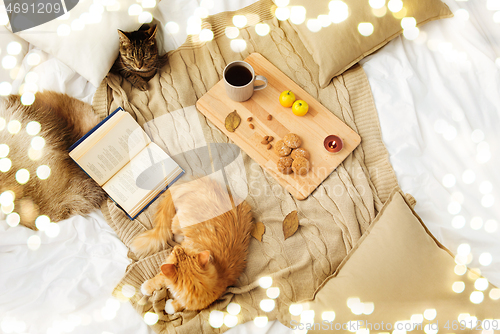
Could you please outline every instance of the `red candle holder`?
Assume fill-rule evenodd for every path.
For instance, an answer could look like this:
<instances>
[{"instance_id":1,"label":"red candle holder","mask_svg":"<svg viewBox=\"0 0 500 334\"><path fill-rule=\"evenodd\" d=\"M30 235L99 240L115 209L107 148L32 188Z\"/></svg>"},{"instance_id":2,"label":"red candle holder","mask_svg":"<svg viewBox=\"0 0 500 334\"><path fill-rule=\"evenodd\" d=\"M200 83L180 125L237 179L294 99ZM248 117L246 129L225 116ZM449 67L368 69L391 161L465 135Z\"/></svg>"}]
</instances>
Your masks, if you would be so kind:
<instances>
[{"instance_id":1,"label":"red candle holder","mask_svg":"<svg viewBox=\"0 0 500 334\"><path fill-rule=\"evenodd\" d=\"M335 135L330 135L325 138L324 142L324 146L327 151L333 153L337 153L341 151L343 147L343 142L341 138Z\"/></svg>"}]
</instances>

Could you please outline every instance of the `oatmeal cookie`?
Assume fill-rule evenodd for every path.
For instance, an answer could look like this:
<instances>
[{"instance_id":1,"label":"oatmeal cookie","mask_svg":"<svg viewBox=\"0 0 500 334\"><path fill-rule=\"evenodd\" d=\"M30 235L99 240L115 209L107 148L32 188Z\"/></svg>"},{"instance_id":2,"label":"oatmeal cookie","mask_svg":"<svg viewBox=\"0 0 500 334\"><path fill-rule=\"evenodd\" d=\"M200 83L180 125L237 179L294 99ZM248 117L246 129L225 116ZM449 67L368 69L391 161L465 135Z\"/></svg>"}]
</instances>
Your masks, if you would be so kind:
<instances>
[{"instance_id":1,"label":"oatmeal cookie","mask_svg":"<svg viewBox=\"0 0 500 334\"><path fill-rule=\"evenodd\" d=\"M281 157L288 156L291 152L291 148L287 146L283 140L278 140L274 145L274 149L276 154Z\"/></svg>"},{"instance_id":2,"label":"oatmeal cookie","mask_svg":"<svg viewBox=\"0 0 500 334\"><path fill-rule=\"evenodd\" d=\"M284 143L289 147L293 149L301 146L302 142L299 136L293 133L286 134L283 138Z\"/></svg>"},{"instance_id":3,"label":"oatmeal cookie","mask_svg":"<svg viewBox=\"0 0 500 334\"><path fill-rule=\"evenodd\" d=\"M284 174L289 174L293 172L292 168L293 160L292 158L288 157L282 157L278 160L277 165L277 167L280 172Z\"/></svg>"},{"instance_id":4,"label":"oatmeal cookie","mask_svg":"<svg viewBox=\"0 0 500 334\"><path fill-rule=\"evenodd\" d=\"M306 159L302 157L297 157L299 158L294 159L292 165L292 169L296 174L300 175L304 175L308 173L310 166L309 160Z\"/></svg>"},{"instance_id":5,"label":"oatmeal cookie","mask_svg":"<svg viewBox=\"0 0 500 334\"><path fill-rule=\"evenodd\" d=\"M310 157L310 155L308 151L303 148L296 148L295 150L294 148L291 154L292 159L297 159L298 157L302 157L306 159L309 159Z\"/></svg>"}]
</instances>

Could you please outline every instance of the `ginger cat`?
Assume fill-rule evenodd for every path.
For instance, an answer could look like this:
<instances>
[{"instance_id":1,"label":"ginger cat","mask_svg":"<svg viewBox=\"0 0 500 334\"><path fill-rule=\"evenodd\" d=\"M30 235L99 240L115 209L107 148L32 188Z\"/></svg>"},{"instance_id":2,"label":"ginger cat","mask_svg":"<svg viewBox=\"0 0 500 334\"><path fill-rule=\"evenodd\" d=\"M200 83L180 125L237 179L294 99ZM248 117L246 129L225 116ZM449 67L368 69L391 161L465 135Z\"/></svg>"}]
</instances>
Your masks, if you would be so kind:
<instances>
[{"instance_id":1,"label":"ginger cat","mask_svg":"<svg viewBox=\"0 0 500 334\"><path fill-rule=\"evenodd\" d=\"M161 266L161 272L153 278L143 283L140 291L145 295L150 295L156 290L166 286L174 299L172 303L173 309L167 313L177 312L185 309L194 311L204 309L220 297L230 285L234 284L246 266L246 258L253 225L250 207L244 200L234 208L226 188L206 177L176 186L161 197L154 220L154 228L140 235L133 241L132 250L139 255L146 255L161 250L173 235L183 235L183 240L180 245L176 245L167 259Z\"/></svg>"}]
</instances>

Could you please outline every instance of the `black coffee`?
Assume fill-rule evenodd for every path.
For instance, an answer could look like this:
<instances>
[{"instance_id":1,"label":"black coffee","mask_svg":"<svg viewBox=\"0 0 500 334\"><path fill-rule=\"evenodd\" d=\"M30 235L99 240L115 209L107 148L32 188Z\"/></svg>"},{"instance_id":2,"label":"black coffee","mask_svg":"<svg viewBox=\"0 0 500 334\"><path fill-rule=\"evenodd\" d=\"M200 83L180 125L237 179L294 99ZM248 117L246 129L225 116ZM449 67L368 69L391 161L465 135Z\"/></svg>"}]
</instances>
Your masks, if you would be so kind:
<instances>
[{"instance_id":1,"label":"black coffee","mask_svg":"<svg viewBox=\"0 0 500 334\"><path fill-rule=\"evenodd\" d=\"M246 67L242 66L234 66L229 68L226 72L226 73L225 77L228 83L234 86L243 86L247 85L251 81L253 77L252 74Z\"/></svg>"}]
</instances>

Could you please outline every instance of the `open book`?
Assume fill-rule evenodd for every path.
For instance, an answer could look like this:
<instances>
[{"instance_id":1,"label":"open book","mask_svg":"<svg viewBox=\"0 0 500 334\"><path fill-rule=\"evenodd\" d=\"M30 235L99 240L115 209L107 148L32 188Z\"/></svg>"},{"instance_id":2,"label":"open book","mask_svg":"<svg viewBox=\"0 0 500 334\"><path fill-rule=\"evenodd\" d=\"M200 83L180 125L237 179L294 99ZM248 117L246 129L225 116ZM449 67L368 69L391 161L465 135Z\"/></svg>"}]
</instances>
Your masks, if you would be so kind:
<instances>
[{"instance_id":1,"label":"open book","mask_svg":"<svg viewBox=\"0 0 500 334\"><path fill-rule=\"evenodd\" d=\"M83 170L103 188L114 202L132 219L136 217L184 173L183 169L162 149L152 141L146 133L129 113L125 112L122 108L118 108L110 115L74 144L70 149L69 155Z\"/></svg>"}]
</instances>

